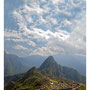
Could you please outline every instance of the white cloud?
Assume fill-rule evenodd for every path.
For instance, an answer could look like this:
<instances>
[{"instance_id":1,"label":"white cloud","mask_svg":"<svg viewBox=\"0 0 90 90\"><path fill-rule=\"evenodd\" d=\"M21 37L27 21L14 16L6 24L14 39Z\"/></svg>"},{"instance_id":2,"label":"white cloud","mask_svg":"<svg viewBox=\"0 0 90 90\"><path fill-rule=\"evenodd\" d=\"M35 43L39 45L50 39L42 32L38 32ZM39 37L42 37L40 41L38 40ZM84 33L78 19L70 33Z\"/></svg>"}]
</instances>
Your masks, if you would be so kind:
<instances>
[{"instance_id":1,"label":"white cloud","mask_svg":"<svg viewBox=\"0 0 90 90\"><path fill-rule=\"evenodd\" d=\"M78 21L77 21L73 24L76 24L72 26L73 32L71 34L69 39L68 40L75 46L80 49L83 49L85 53L86 42L85 38L86 40L86 18L82 19L84 20Z\"/></svg>"},{"instance_id":2,"label":"white cloud","mask_svg":"<svg viewBox=\"0 0 90 90\"><path fill-rule=\"evenodd\" d=\"M63 0L52 0L53 4L63 3L65 1Z\"/></svg>"},{"instance_id":3,"label":"white cloud","mask_svg":"<svg viewBox=\"0 0 90 90\"><path fill-rule=\"evenodd\" d=\"M14 49L21 50L25 50L29 49L21 45L17 45L13 47Z\"/></svg>"},{"instance_id":4,"label":"white cloud","mask_svg":"<svg viewBox=\"0 0 90 90\"><path fill-rule=\"evenodd\" d=\"M86 51L85 47L86 49L86 39L85 41L86 36L85 32L86 32L85 17L83 20L75 22L72 27L73 30L71 34L69 34L67 39L63 40L61 40L58 38L50 38L48 42L48 47L53 48L54 51L58 53L62 52L63 53L72 54L85 55L86 54L85 50Z\"/></svg>"},{"instance_id":5,"label":"white cloud","mask_svg":"<svg viewBox=\"0 0 90 90\"><path fill-rule=\"evenodd\" d=\"M18 43L19 42L24 42L30 46L35 47L30 54L31 55L37 55L35 54L42 55L46 55L62 53L75 54L85 55L86 46L85 43L86 43L85 39L86 37L85 32L86 28L85 23L85 5L82 6L82 2L84 2L84 0L83 1L77 0L79 1L70 0L66 3L65 4L64 0L49 0L47 3L46 0L41 1L33 0L27 0L24 5L16 9L12 12L12 14L14 18L17 22L17 24L19 27L19 28L16 32L15 30L7 31L6 29L5 34L5 38L6 36L7 40L11 40ZM13 47L18 50L20 49L25 50L28 48L20 45ZM67 29L67 28L71 30L70 33ZM34 42L35 39L38 42ZM55 6L54 8L53 10L53 6ZM61 8L58 7L61 6ZM74 10L78 9L77 10L77 11ZM43 5L41 4L44 3ZM64 27L63 29L61 28Z\"/></svg>"},{"instance_id":6,"label":"white cloud","mask_svg":"<svg viewBox=\"0 0 90 90\"><path fill-rule=\"evenodd\" d=\"M7 38L12 38L10 37L15 38L20 38L19 32L18 32L15 30L7 31L7 29L4 33L4 37Z\"/></svg>"},{"instance_id":7,"label":"white cloud","mask_svg":"<svg viewBox=\"0 0 90 90\"><path fill-rule=\"evenodd\" d=\"M50 49L51 48L46 47L42 47L40 48L36 48L38 49L31 51L33 52L28 55L36 55L47 56L53 54L51 55L57 54Z\"/></svg>"},{"instance_id":8,"label":"white cloud","mask_svg":"<svg viewBox=\"0 0 90 90\"><path fill-rule=\"evenodd\" d=\"M40 14L44 11L39 7L39 5L36 6L32 5L35 7L31 8L25 4L24 8L24 12L27 12L25 13L29 12L31 14L37 14L35 13Z\"/></svg>"},{"instance_id":9,"label":"white cloud","mask_svg":"<svg viewBox=\"0 0 90 90\"><path fill-rule=\"evenodd\" d=\"M36 46L35 42L31 41L30 40L28 44L31 46L35 47Z\"/></svg>"},{"instance_id":10,"label":"white cloud","mask_svg":"<svg viewBox=\"0 0 90 90\"><path fill-rule=\"evenodd\" d=\"M64 40L68 38L69 33L66 31L58 30L57 32L53 32L49 30L45 31L41 29L35 28L32 29L34 30L30 30L26 28L25 30L27 30L25 31L32 35L34 36L32 37L37 39L42 38L43 40L43 38L47 40L50 38L54 37L55 38L59 38L60 40Z\"/></svg>"}]
</instances>

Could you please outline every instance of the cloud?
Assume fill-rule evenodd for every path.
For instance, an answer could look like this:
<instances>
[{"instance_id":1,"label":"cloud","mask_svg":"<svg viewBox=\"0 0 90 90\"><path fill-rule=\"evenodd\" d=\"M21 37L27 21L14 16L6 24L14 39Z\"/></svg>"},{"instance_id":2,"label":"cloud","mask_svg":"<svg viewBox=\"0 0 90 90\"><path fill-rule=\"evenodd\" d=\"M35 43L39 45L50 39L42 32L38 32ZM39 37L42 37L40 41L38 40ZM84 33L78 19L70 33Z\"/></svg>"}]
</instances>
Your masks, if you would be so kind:
<instances>
[{"instance_id":1,"label":"cloud","mask_svg":"<svg viewBox=\"0 0 90 90\"><path fill-rule=\"evenodd\" d=\"M14 49L19 50L25 50L29 49L21 45L17 45L13 47Z\"/></svg>"},{"instance_id":2,"label":"cloud","mask_svg":"<svg viewBox=\"0 0 90 90\"><path fill-rule=\"evenodd\" d=\"M86 39L85 41L86 37L86 18L84 16L84 19L80 21L77 21L73 24L76 24L72 26L73 32L71 34L69 39L68 40L72 42L72 44L76 46L76 47L80 49L83 48L81 49L85 50L86 44ZM85 51L84 50L84 52L85 52Z\"/></svg>"},{"instance_id":3,"label":"cloud","mask_svg":"<svg viewBox=\"0 0 90 90\"><path fill-rule=\"evenodd\" d=\"M63 0L53 0L52 3L54 4L63 3L65 1Z\"/></svg>"},{"instance_id":4,"label":"cloud","mask_svg":"<svg viewBox=\"0 0 90 90\"><path fill-rule=\"evenodd\" d=\"M12 29L5 29L5 40L10 41L6 43L10 44L8 43L12 40L14 44L14 41L16 46L12 45L13 48L17 50L22 49L24 53L28 50L28 46L33 49L32 50L28 55L36 55L36 54L44 56L52 54L56 54L63 53L72 54L77 55L75 54L82 55L86 55L85 51L86 49L86 39L85 41L86 35L85 36L86 26L85 24L86 22L85 13L86 15L85 4L85 0L52 0L54 1L50 0L46 1L47 0L38 0L40 1L34 0L27 0L23 5L17 8L12 12L12 16L17 23L16 23L19 28L19 29L16 30ZM24 43L26 46L26 47L24 47Z\"/></svg>"},{"instance_id":5,"label":"cloud","mask_svg":"<svg viewBox=\"0 0 90 90\"><path fill-rule=\"evenodd\" d=\"M29 56L34 55L47 56L53 54L51 55L55 54L57 54L50 49L51 48L46 47L42 47L40 48L36 48L38 49L31 51L33 52L28 55L31 55Z\"/></svg>"},{"instance_id":6,"label":"cloud","mask_svg":"<svg viewBox=\"0 0 90 90\"><path fill-rule=\"evenodd\" d=\"M15 31L17 30L5 29L4 36L6 38L20 38L20 36L19 32Z\"/></svg>"},{"instance_id":7,"label":"cloud","mask_svg":"<svg viewBox=\"0 0 90 90\"><path fill-rule=\"evenodd\" d=\"M29 41L28 45L35 47L36 46L35 42L31 41Z\"/></svg>"},{"instance_id":8,"label":"cloud","mask_svg":"<svg viewBox=\"0 0 90 90\"><path fill-rule=\"evenodd\" d=\"M58 53L62 52L63 53L73 54L78 55L85 55L86 53L86 39L85 41L86 37L86 33L85 35L86 31L85 18L83 20L74 22L73 26L71 28L73 29L72 33L71 33L67 36L69 37L64 40L60 40L59 38L53 38L49 39L48 46L48 47L53 48L54 51Z\"/></svg>"}]
</instances>

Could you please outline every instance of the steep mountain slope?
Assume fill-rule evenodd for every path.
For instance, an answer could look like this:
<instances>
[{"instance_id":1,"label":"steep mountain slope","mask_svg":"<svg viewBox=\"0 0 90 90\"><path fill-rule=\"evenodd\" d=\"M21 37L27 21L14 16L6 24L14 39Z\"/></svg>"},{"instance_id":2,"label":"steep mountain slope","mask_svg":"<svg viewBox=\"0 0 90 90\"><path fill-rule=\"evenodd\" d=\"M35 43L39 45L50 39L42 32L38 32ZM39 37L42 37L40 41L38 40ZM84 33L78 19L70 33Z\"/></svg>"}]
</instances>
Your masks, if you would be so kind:
<instances>
[{"instance_id":1,"label":"steep mountain slope","mask_svg":"<svg viewBox=\"0 0 90 90\"><path fill-rule=\"evenodd\" d=\"M85 76L83 76L76 70L72 68L67 68L69 67L62 66L61 72L62 72L64 77L69 79L73 80L84 83L86 82L86 80Z\"/></svg>"},{"instance_id":2,"label":"steep mountain slope","mask_svg":"<svg viewBox=\"0 0 90 90\"><path fill-rule=\"evenodd\" d=\"M4 68L5 66L4 70L4 74L5 76L12 75L20 73L25 72L30 69L30 68L34 66L39 67L42 62L44 61L45 57L39 56L38 55L34 56L26 57L22 57L22 58L15 55L9 54L8 55L5 51L4 53Z\"/></svg>"},{"instance_id":3,"label":"steep mountain slope","mask_svg":"<svg viewBox=\"0 0 90 90\"><path fill-rule=\"evenodd\" d=\"M86 64L85 57L79 56L74 56L61 54L59 55L54 55L54 57L57 63L61 65L76 69L79 73L80 71L80 74L85 76L86 74ZM44 61L47 57L45 56L33 55L35 56L21 57L23 58L19 57L15 55L8 54L7 56L6 54L4 55L8 57L5 58L5 63L7 59L8 63L7 62L5 66L7 67L5 67L6 69L9 65L9 61L10 57L15 60L14 56L15 57L16 57L17 60L17 57L20 58L16 61L20 63L25 67L23 68L27 68L25 71L25 72L30 69L30 68L34 66L38 68ZM6 70L6 73L9 73L5 75L11 75L11 72L8 72L8 70ZM15 63L14 63L15 66L17 64ZM12 62L14 62L13 59ZM12 69L13 67L13 66L12 64ZM20 73L19 71L18 73ZM16 74L15 72L14 74Z\"/></svg>"},{"instance_id":4,"label":"steep mountain slope","mask_svg":"<svg viewBox=\"0 0 90 90\"><path fill-rule=\"evenodd\" d=\"M59 65L58 65L52 56L51 56L47 58L42 64L39 69L40 70L44 73L47 74L52 75L56 77L60 77L58 78L62 77L62 75L67 78L81 82L85 83L83 82L85 82L85 77L80 75L81 74L74 69ZM32 66L34 66L34 64L32 64L33 56L31 60L30 58L31 64L30 62L29 64L29 60L30 59L26 60L22 58L20 58L14 55L8 54L5 53L4 57L5 63L4 61L5 65L4 63L5 67L4 70L5 76L9 75L13 75L19 73L25 72ZM41 57L37 58L37 61L39 58ZM43 58L42 56L41 61ZM24 65L25 60L26 62ZM35 63L37 63L36 61ZM30 64L30 66L28 65Z\"/></svg>"},{"instance_id":5,"label":"steep mountain slope","mask_svg":"<svg viewBox=\"0 0 90 90\"><path fill-rule=\"evenodd\" d=\"M4 53L4 74L5 76L12 75L19 73L25 72L27 69L27 67L26 67L22 64L20 60L22 59L17 56L9 54Z\"/></svg>"},{"instance_id":6,"label":"steep mountain slope","mask_svg":"<svg viewBox=\"0 0 90 90\"><path fill-rule=\"evenodd\" d=\"M77 70L70 68L64 66L58 65L52 56L49 56L43 63L40 67L39 70L42 71L43 71L48 74L52 76L53 74L54 76L59 78L63 76L63 77L73 80L80 82L86 83L85 82L85 77L81 75L80 74Z\"/></svg>"},{"instance_id":7,"label":"steep mountain slope","mask_svg":"<svg viewBox=\"0 0 90 90\"><path fill-rule=\"evenodd\" d=\"M70 90L75 89L75 90L83 86L84 86L84 84L69 80L65 79L64 78L60 79L53 77L50 76L50 77L41 73L42 72L38 71L38 69L34 67L33 67L27 72L26 72L22 78L16 82L10 82L5 88L5 90Z\"/></svg>"},{"instance_id":8,"label":"steep mountain slope","mask_svg":"<svg viewBox=\"0 0 90 90\"><path fill-rule=\"evenodd\" d=\"M60 67L56 62L52 56L51 56L47 58L41 65L39 69L39 70L44 72L45 73L49 74L51 76L60 77L58 78L62 77L62 73L60 71Z\"/></svg>"},{"instance_id":9,"label":"steep mountain slope","mask_svg":"<svg viewBox=\"0 0 90 90\"><path fill-rule=\"evenodd\" d=\"M19 90L25 89L28 90L36 90L33 88L37 88L37 86L40 86L36 84L40 84L38 80L44 76L38 71L36 67L32 67L28 72L26 72L22 78L21 80L20 78L20 80L16 82L12 82L7 85L5 89L6 90L14 90L12 89ZM42 83L41 82L41 84L42 84Z\"/></svg>"},{"instance_id":10,"label":"steep mountain slope","mask_svg":"<svg viewBox=\"0 0 90 90\"><path fill-rule=\"evenodd\" d=\"M4 79L4 86L5 86L12 81L16 81L20 79L24 76L24 73L22 73L18 74L9 76L5 76Z\"/></svg>"},{"instance_id":11,"label":"steep mountain slope","mask_svg":"<svg viewBox=\"0 0 90 90\"><path fill-rule=\"evenodd\" d=\"M80 74L86 76L86 57L84 56L73 55L63 54L57 54L59 55L54 55L54 57L57 63L62 65L65 66L76 69L79 73L80 71Z\"/></svg>"},{"instance_id":12,"label":"steep mountain slope","mask_svg":"<svg viewBox=\"0 0 90 90\"><path fill-rule=\"evenodd\" d=\"M27 85L28 83L28 85L32 83L32 80L34 83L33 79L34 80L44 77L43 76L52 79L50 78L54 79L58 79L63 80L66 82L67 80L68 79L84 83L85 83L85 77L81 75L74 69L59 65L57 63L52 56L49 56L41 65L38 69L34 67L30 69L27 73L23 74L20 74L12 76L5 77L5 84L10 83L10 81L14 81L19 80L19 83L21 83L20 86L22 83ZM67 79L65 79L66 77Z\"/></svg>"},{"instance_id":13,"label":"steep mountain slope","mask_svg":"<svg viewBox=\"0 0 90 90\"><path fill-rule=\"evenodd\" d=\"M57 54L59 55L53 55L53 56L58 64L68 67L76 69L80 74L86 76L86 57L85 56L71 55L61 54ZM26 64L29 68L33 66L39 67L47 57L45 56L33 55L35 56L22 57L24 58L23 62L26 63Z\"/></svg>"}]
</instances>

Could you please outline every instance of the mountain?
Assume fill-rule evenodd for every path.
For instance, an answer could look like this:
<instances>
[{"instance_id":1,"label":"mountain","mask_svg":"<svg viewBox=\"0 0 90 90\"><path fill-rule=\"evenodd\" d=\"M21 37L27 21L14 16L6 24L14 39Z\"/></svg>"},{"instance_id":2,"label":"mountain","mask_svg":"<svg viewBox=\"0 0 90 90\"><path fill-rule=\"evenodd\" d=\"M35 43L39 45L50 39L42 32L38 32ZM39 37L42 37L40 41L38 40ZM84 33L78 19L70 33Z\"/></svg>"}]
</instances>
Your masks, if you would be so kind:
<instances>
[{"instance_id":1,"label":"mountain","mask_svg":"<svg viewBox=\"0 0 90 90\"><path fill-rule=\"evenodd\" d=\"M65 66L76 69L79 73L80 71L80 74L86 76L86 56L73 55L63 54L56 54L58 55L54 55L54 57L57 63L62 65Z\"/></svg>"},{"instance_id":2,"label":"mountain","mask_svg":"<svg viewBox=\"0 0 90 90\"><path fill-rule=\"evenodd\" d=\"M38 59L42 58L40 59L45 62L41 63L43 64L40 65L39 70L43 72L41 73L47 74L51 76L59 77L59 78L63 76L64 77L72 80L76 80L76 81L85 83L85 77L80 74L77 70L64 66L58 65L57 63L52 56L48 57L45 61L43 59L44 58L46 57L44 57L37 56L38 64L39 62L39 65L41 61ZM35 56L33 61L33 55L32 58L27 57L29 58L25 59L27 58L21 58L17 56L5 53L4 56L4 68L5 66L4 70L4 74L5 76L14 75L14 74L26 72L27 70L35 65L35 63L37 64L36 58ZM30 62L31 60L31 64Z\"/></svg>"},{"instance_id":3,"label":"mountain","mask_svg":"<svg viewBox=\"0 0 90 90\"><path fill-rule=\"evenodd\" d=\"M27 71L27 67L26 67L22 64L20 60L23 60L17 56L9 54L8 55L5 51L4 56L4 74L5 76L12 75L19 73L26 72Z\"/></svg>"},{"instance_id":4,"label":"mountain","mask_svg":"<svg viewBox=\"0 0 90 90\"><path fill-rule=\"evenodd\" d=\"M47 85L51 85L49 84L53 82L55 86L56 85L59 89L62 81L67 88L71 88L72 84L78 85L81 83L85 83L85 77L79 74L79 72L77 70L63 66L62 66L58 64L57 63L52 56L49 56L41 65L38 69L35 67L33 67L25 73L12 76L5 77L5 87L6 85L5 89L6 88L5 90L11 90L12 87L13 89L18 88L15 90L22 90L22 88L29 88L26 90L32 89L30 90L35 90L37 88L41 88L45 86L42 85L46 85L48 88L52 88ZM75 83L79 83L79 84L75 84ZM47 88L46 90L48 90ZM73 80L75 81L72 81ZM58 84L60 85L57 85Z\"/></svg>"},{"instance_id":5,"label":"mountain","mask_svg":"<svg viewBox=\"0 0 90 90\"><path fill-rule=\"evenodd\" d=\"M11 89L20 90L24 90L22 89L27 90L37 90L35 89L33 88L39 88L36 86L41 86L37 84L42 84L41 82L39 83L39 79L43 79L41 78L44 76L40 73L36 67L32 67L31 69L27 71L21 79L16 82L10 82L5 88L5 90L13 90ZM42 82L43 82L44 81L42 81ZM41 81L41 80L40 80L40 81Z\"/></svg>"},{"instance_id":6,"label":"mountain","mask_svg":"<svg viewBox=\"0 0 90 90\"><path fill-rule=\"evenodd\" d=\"M36 67L38 68L43 62L46 58L45 56L36 55L32 55L34 56L22 57L23 61L22 59L22 64L23 64L28 67L29 70L30 68L35 66Z\"/></svg>"},{"instance_id":7,"label":"mountain","mask_svg":"<svg viewBox=\"0 0 90 90\"><path fill-rule=\"evenodd\" d=\"M43 71L51 76L54 76L59 78L63 77L73 80L80 82L85 83L85 77L81 75L80 74L78 71L72 68L67 68L69 67L62 66L56 63L56 62L52 56L49 56L42 64L39 69L41 71Z\"/></svg>"},{"instance_id":8,"label":"mountain","mask_svg":"<svg viewBox=\"0 0 90 90\"><path fill-rule=\"evenodd\" d=\"M16 81L17 82L11 81L5 88L5 90L70 90L74 89L75 90L80 88L86 85L84 85L84 84L70 80L62 78L63 79L59 79L55 77L48 76L44 74L35 67L33 67L25 73L24 76L20 77L22 78Z\"/></svg>"},{"instance_id":9,"label":"mountain","mask_svg":"<svg viewBox=\"0 0 90 90\"><path fill-rule=\"evenodd\" d=\"M83 76L76 70L72 68L67 68L69 67L62 66L61 72L62 72L64 77L72 80L84 83L86 83L86 79L85 76Z\"/></svg>"},{"instance_id":10,"label":"mountain","mask_svg":"<svg viewBox=\"0 0 90 90\"><path fill-rule=\"evenodd\" d=\"M24 76L20 81L20 82L24 82L25 84L26 80L27 79L30 83L30 80L31 82L33 77L33 80L39 78L40 77L41 79L42 75L38 70L36 67L32 67L27 73L26 72Z\"/></svg>"},{"instance_id":11,"label":"mountain","mask_svg":"<svg viewBox=\"0 0 90 90\"><path fill-rule=\"evenodd\" d=\"M20 79L20 78L24 76L24 73L22 73L18 74L9 76L5 76L4 79L4 86L5 86L12 81L16 81Z\"/></svg>"},{"instance_id":12,"label":"mountain","mask_svg":"<svg viewBox=\"0 0 90 90\"><path fill-rule=\"evenodd\" d=\"M39 69L39 70L44 72L45 73L49 74L51 76L55 76L60 78L61 76L62 78L62 73L60 71L60 67L56 62L52 56L49 56L41 65Z\"/></svg>"},{"instance_id":13,"label":"mountain","mask_svg":"<svg viewBox=\"0 0 90 90\"><path fill-rule=\"evenodd\" d=\"M58 55L53 55L53 56L58 64L60 64L64 66L76 69L80 74L86 76L86 57L84 56L73 55L63 54L56 54ZM48 56L44 56L34 55L33 56L23 57L24 60L23 61L25 65L25 62L28 67L29 70L29 68L34 66L39 67L47 57Z\"/></svg>"},{"instance_id":14,"label":"mountain","mask_svg":"<svg viewBox=\"0 0 90 90\"><path fill-rule=\"evenodd\" d=\"M4 71L4 75L7 76L16 74L20 73L25 72L30 69L30 68L34 66L39 67L42 62L44 61L45 57L37 55L33 56L25 57L19 57L15 55L9 54L8 55L5 51L4 53L4 68L5 66Z\"/></svg>"},{"instance_id":15,"label":"mountain","mask_svg":"<svg viewBox=\"0 0 90 90\"><path fill-rule=\"evenodd\" d=\"M81 75L80 74L77 70L64 66L58 65L57 63L52 56L48 57L45 61L43 60L45 57L39 57L41 56L33 57L33 55L30 59L28 56L26 60L26 58L21 58L17 56L9 54L6 54L5 52L4 57L4 66L5 64L4 68L5 66L4 70L4 74L5 76L12 75L19 73L21 73L25 72L30 68L34 66L36 66L38 65L35 65L35 63L37 64L37 62L38 60L39 65L40 64L42 65L40 66L39 71L40 69L43 73L56 76L57 77L62 77L62 75L66 77L67 78L81 82L84 81L85 83L85 77ZM44 61L42 64L40 63L41 61L41 60ZM37 59L37 60L36 62L36 57ZM42 59L40 60L38 59ZM31 64L30 62L31 60Z\"/></svg>"},{"instance_id":16,"label":"mountain","mask_svg":"<svg viewBox=\"0 0 90 90\"><path fill-rule=\"evenodd\" d=\"M60 54L58 55L53 55L53 56L58 64L60 64L64 66L76 69L80 74L85 76L86 74L86 57L84 56L77 56L73 55L75 56L71 55ZM6 54L4 55L8 57L6 59L5 57L6 66L5 64L6 67L4 68L7 68L9 64L9 61L8 63L6 62L8 58L9 60L10 57L15 60L15 58L13 57L20 58L16 61L22 64L26 70L23 72L25 72L30 69L30 68L34 66L38 68L39 66L40 68L40 66L44 61L47 57L46 56L42 56L36 55L25 57L19 57L15 55L10 54ZM6 70L5 72L9 73L5 75L12 75L11 72L7 72L10 70ZM15 62L14 65L17 65ZM13 73L13 74L17 74L18 73ZM21 72L18 71L19 74ZM13 59L12 62L14 62ZM13 69L13 64L12 67Z\"/></svg>"}]
</instances>

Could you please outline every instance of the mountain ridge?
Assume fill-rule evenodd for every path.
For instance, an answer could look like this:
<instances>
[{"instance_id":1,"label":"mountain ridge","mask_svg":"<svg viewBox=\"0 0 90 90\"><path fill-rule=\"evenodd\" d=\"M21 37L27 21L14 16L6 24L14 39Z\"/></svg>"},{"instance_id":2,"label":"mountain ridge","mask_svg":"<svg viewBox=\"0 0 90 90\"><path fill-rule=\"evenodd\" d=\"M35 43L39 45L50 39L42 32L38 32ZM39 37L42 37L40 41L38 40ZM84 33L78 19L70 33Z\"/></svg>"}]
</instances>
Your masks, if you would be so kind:
<instances>
[{"instance_id":1,"label":"mountain ridge","mask_svg":"<svg viewBox=\"0 0 90 90\"><path fill-rule=\"evenodd\" d=\"M66 55L68 56L62 54L57 56L56 54L54 57L57 63L67 67L73 68L77 70L79 72L81 72L79 73L85 76L86 68L85 70L86 66L85 64L86 64L84 59L86 59L84 57L70 56ZM38 68L40 67L40 66L44 61L47 57L43 56L37 56L39 55L33 56L23 57L19 57L17 56L17 58L12 57L17 55L7 54L5 54L5 51L4 53L4 57L7 55L9 57L3 59L5 60L4 61L6 62L6 66L7 64L9 67L12 65L8 65L10 62L11 64L10 59L8 63L5 61L7 61L7 58L10 57L13 58L12 62L13 63L15 59L19 60L17 62L18 64L18 62L22 64L24 68L25 68L27 69L23 72L25 72L30 69L30 68L34 66ZM7 73L7 70L5 70L7 74L7 77L8 76L20 73L22 73L21 70L17 69L20 70L16 73L13 72L15 69L11 72L9 72ZM14 62L14 66L11 67L13 68L15 66L19 65L15 63ZM7 67L8 66L4 67L7 68Z\"/></svg>"},{"instance_id":2,"label":"mountain ridge","mask_svg":"<svg viewBox=\"0 0 90 90\"><path fill-rule=\"evenodd\" d=\"M54 58L50 56L51 57L49 57L41 64L40 68L33 67L30 69L24 74L23 75L23 76L20 82L24 82L24 84L27 80L25 79L30 78L31 78L30 81L32 78L33 77L33 79L39 78L43 76L43 75L49 77L63 79L65 78L68 79L80 82L85 83L85 82L84 78L83 80L81 79L85 77L81 77L81 75L74 69L62 66L58 64L57 63L54 59ZM20 75L17 76L16 74L17 78L16 77L12 77L11 81L16 81L16 78L18 81L18 78ZM8 80L7 76L5 80ZM32 76L34 75L35 77ZM9 78L10 80L10 77Z\"/></svg>"},{"instance_id":3,"label":"mountain ridge","mask_svg":"<svg viewBox=\"0 0 90 90\"><path fill-rule=\"evenodd\" d=\"M67 68L69 67L62 66L58 64L57 63L52 56L49 56L41 65L39 69L40 70L45 72L49 74L50 75L54 75L58 77L59 78L64 76L64 78L67 78L72 80L76 80L76 81L85 83L85 77L81 75L78 71L72 68ZM52 62L51 63L51 61L52 61ZM54 62L54 63L53 64L53 62ZM83 80L83 78L84 78L84 79Z\"/></svg>"}]
</instances>

